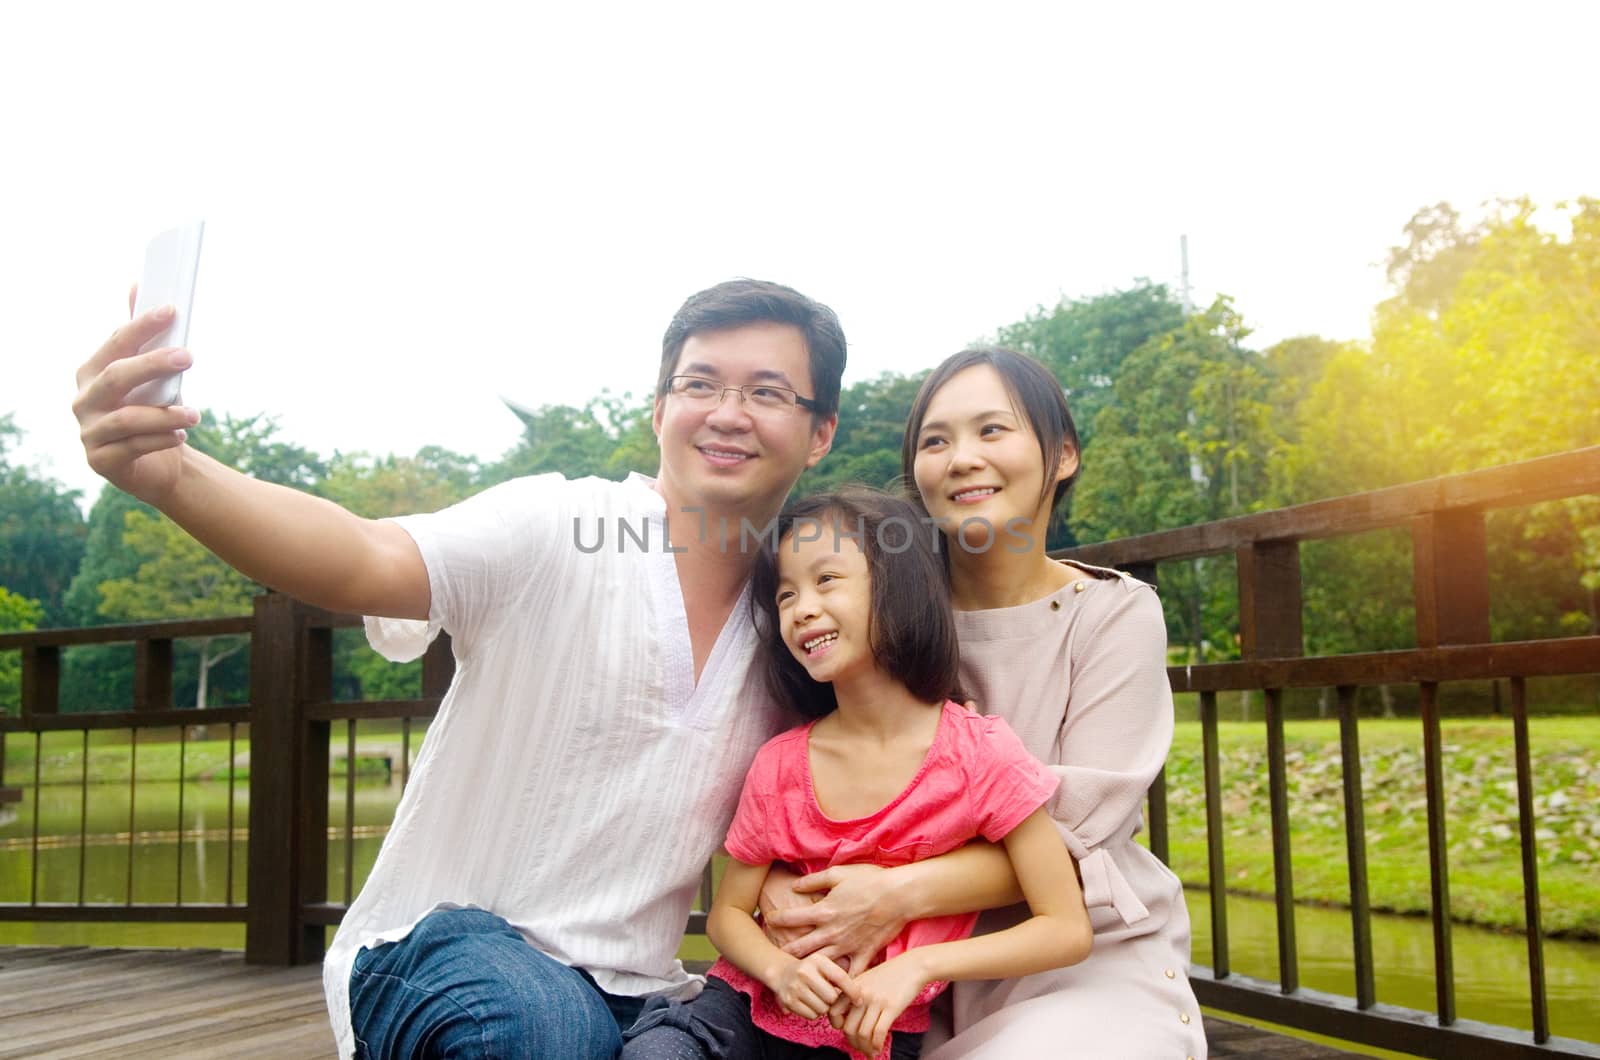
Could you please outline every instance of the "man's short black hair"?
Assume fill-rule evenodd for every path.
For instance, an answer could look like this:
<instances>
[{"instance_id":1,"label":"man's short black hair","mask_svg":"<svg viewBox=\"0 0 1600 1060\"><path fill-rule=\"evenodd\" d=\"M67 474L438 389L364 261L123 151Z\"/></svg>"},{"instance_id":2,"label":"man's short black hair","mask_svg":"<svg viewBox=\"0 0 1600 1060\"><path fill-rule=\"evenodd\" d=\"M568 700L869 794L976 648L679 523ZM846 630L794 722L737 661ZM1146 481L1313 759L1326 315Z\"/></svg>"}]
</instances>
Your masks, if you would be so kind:
<instances>
[{"instance_id":1,"label":"man's short black hair","mask_svg":"<svg viewBox=\"0 0 1600 1060\"><path fill-rule=\"evenodd\" d=\"M760 280L738 279L727 281L690 296L673 317L664 334L656 394L658 398L666 395L667 380L675 373L684 344L694 334L719 331L760 323L792 324L803 334L807 347L814 394L801 394L815 401L814 417L825 418L838 412L841 379L847 356L846 340L836 314L830 308L786 286Z\"/></svg>"},{"instance_id":2,"label":"man's short black hair","mask_svg":"<svg viewBox=\"0 0 1600 1060\"><path fill-rule=\"evenodd\" d=\"M751 610L761 639L757 657L770 692L782 703L811 718L823 717L838 707L833 685L814 681L783 641L777 604L778 554L799 524L818 525L825 539L841 546L848 534L866 557L870 580L869 641L877 666L922 701L965 700L959 684L959 649L944 563L933 542L936 532L916 506L904 499L862 486L848 486L833 492L814 495L793 503L779 517L774 541L759 551L752 576Z\"/></svg>"}]
</instances>

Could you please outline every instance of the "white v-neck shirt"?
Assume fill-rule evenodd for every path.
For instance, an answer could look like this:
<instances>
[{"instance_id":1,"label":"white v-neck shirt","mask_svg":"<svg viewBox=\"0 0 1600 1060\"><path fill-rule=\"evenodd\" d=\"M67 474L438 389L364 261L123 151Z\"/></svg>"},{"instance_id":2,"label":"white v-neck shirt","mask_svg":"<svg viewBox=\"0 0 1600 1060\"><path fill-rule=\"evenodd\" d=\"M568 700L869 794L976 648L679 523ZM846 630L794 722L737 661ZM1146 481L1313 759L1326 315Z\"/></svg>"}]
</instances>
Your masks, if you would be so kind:
<instances>
[{"instance_id":1,"label":"white v-neck shirt","mask_svg":"<svg viewBox=\"0 0 1600 1060\"><path fill-rule=\"evenodd\" d=\"M404 938L422 916L439 907L477 906L504 917L539 951L589 972L603 989L616 994L691 994L699 987L675 956L704 865L724 838L753 754L786 723L750 665L756 643L746 593L735 605L696 683L682 595L664 527L665 504L648 479L568 481L554 473L503 483L445 511L395 520L415 539L427 569L432 597L428 621L366 619L372 647L396 662L418 657L441 627L451 634L457 671L421 750L374 867L339 928L324 962L324 987L341 1056L352 1056L348 983L358 949ZM695 527L673 527L679 541Z\"/></svg>"}]
</instances>

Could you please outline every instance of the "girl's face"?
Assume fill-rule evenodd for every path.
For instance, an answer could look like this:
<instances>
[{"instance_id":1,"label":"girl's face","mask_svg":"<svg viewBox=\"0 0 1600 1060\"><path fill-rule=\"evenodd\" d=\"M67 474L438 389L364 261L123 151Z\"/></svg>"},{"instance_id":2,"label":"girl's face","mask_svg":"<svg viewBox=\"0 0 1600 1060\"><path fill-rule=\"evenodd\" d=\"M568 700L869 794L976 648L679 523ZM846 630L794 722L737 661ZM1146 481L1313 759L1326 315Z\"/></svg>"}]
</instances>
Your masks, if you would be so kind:
<instances>
[{"instance_id":1,"label":"girl's face","mask_svg":"<svg viewBox=\"0 0 1600 1060\"><path fill-rule=\"evenodd\" d=\"M915 441L914 480L925 507L948 537L958 535L963 549L973 554L999 548L1020 551L1019 538L1042 548L1055 483L1066 479L1077 469L1077 453L1065 445L1061 464L1046 491L1044 462L1033 427L1017 408L999 373L989 364L978 364L954 374L931 398Z\"/></svg>"},{"instance_id":2,"label":"girl's face","mask_svg":"<svg viewBox=\"0 0 1600 1060\"><path fill-rule=\"evenodd\" d=\"M834 682L877 668L870 640L871 590L868 562L853 538L843 536L836 522L803 521L781 540L778 550L778 581L776 596L780 632L787 648L815 681Z\"/></svg>"}]
</instances>

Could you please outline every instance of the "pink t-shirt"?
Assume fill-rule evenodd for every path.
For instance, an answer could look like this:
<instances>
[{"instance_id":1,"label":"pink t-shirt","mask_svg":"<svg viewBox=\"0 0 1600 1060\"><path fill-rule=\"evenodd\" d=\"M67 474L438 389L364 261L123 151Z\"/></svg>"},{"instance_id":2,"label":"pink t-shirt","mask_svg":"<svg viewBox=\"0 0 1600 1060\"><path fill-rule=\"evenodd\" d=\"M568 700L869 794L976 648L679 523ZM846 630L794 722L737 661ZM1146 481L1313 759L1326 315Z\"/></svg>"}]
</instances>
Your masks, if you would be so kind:
<instances>
[{"instance_id":1,"label":"pink t-shirt","mask_svg":"<svg viewBox=\"0 0 1600 1060\"><path fill-rule=\"evenodd\" d=\"M1049 799L1058 786L1058 778L1028 752L1002 718L977 714L947 700L934 739L920 769L901 794L870 816L840 822L824 815L814 795L807 743L813 722L782 734L762 746L749 770L725 845L732 857L752 866L780 861L803 875L841 864L866 863L891 868L946 853L977 837L996 843ZM753 1023L778 1037L802 1044L833 1047L859 1057L824 1017L810 1021L787 1011L761 982L720 959L710 972L751 997ZM964 938L972 933L976 912L914 921L885 947L880 962L914 947ZM928 1028L928 1005L946 984L931 983L894 1024L894 1030L917 1032Z\"/></svg>"}]
</instances>

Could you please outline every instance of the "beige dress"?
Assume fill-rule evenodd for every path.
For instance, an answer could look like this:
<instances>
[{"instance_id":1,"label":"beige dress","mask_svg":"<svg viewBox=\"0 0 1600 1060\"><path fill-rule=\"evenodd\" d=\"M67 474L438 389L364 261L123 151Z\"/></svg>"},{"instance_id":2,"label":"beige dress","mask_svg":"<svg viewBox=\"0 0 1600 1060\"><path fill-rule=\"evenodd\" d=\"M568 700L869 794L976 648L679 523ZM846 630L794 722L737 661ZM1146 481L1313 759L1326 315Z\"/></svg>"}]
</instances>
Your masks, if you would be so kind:
<instances>
[{"instance_id":1,"label":"beige dress","mask_svg":"<svg viewBox=\"0 0 1600 1060\"><path fill-rule=\"evenodd\" d=\"M1173 873L1133 838L1143 825L1142 809L1148 788L1165 761L1173 732L1173 707L1165 667L1166 625L1153 588L1116 571L1083 567L1093 578L1074 582L1043 599L1012 608L957 613L964 688L982 712L1003 715L1029 749L1063 779L1049 806L1080 869L1095 936L1091 956L1076 966L1017 979L956 983L926 1040L924 1060L1055 1058L1202 1058L1207 1054L1199 1008L1186 978L1191 930L1180 883ZM1024 906L985 914L977 930L996 930L1027 914Z\"/></svg>"}]
</instances>

